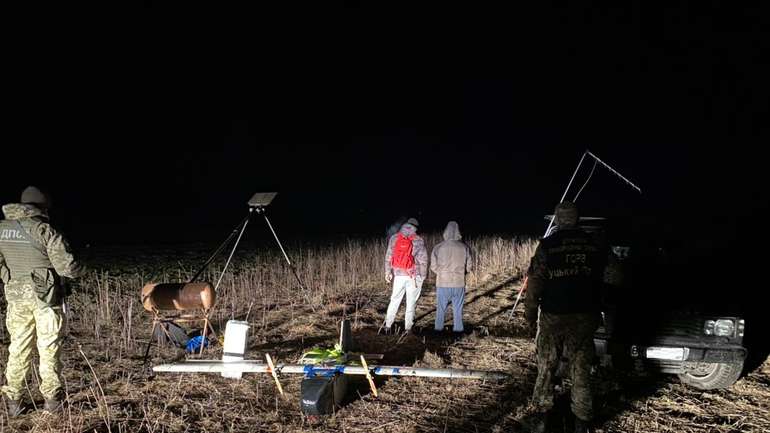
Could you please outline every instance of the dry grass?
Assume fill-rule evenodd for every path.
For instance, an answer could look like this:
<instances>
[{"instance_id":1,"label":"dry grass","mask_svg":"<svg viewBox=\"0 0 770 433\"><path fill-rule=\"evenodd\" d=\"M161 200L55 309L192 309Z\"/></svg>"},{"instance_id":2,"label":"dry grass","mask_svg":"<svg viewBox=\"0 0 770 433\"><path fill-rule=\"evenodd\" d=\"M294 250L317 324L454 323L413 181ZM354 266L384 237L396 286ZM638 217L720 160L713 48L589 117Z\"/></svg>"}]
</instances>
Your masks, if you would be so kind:
<instances>
[{"instance_id":1,"label":"dry grass","mask_svg":"<svg viewBox=\"0 0 770 433\"><path fill-rule=\"evenodd\" d=\"M222 330L228 318L248 316L251 327L248 358L263 358L266 352L281 362L295 362L304 350L318 344L331 345L337 337L337 323L344 315L353 321L356 342L365 352L386 354L383 363L506 370L512 378L501 383L465 382L410 378L377 379L381 398L372 398L364 381L354 381L353 386L361 394L321 425L310 425L298 410L299 376L281 377L289 399L280 399L269 375L249 375L237 382L214 375L153 375L141 365L141 355L149 334L149 318L139 303L138 289L148 281L182 281L192 276L206 251L201 247L146 251L96 251L98 269L82 280L70 303L74 312L63 358L70 405L64 413L55 416L33 411L9 422L4 410L0 420L0 431L57 432L335 432L372 431L405 432L521 431L527 412L527 401L536 375L533 342L521 333L522 325L519 315L509 324L507 316L518 281L537 244L531 240L488 237L468 241L476 253L473 273L469 279L465 322L476 330L458 341L437 338L380 336L376 332L382 321L390 292L382 276L383 240L351 240L343 244L292 248L291 253L307 288L301 290L274 250L257 250L237 254L238 259L223 281L214 318L215 327ZM603 431L768 431L770 427L770 368L768 364L727 391L700 393L667 379L639 382L621 377L608 378L600 412ZM433 283L427 280L418 309L418 326L432 327ZM152 351L156 362L176 356L171 348ZM30 397L39 403L36 375L30 377ZM204 278L214 280L224 263L216 262ZM203 357L219 358L216 347ZM430 235L427 240L430 247L440 239ZM0 358L7 359L7 337Z\"/></svg>"}]
</instances>

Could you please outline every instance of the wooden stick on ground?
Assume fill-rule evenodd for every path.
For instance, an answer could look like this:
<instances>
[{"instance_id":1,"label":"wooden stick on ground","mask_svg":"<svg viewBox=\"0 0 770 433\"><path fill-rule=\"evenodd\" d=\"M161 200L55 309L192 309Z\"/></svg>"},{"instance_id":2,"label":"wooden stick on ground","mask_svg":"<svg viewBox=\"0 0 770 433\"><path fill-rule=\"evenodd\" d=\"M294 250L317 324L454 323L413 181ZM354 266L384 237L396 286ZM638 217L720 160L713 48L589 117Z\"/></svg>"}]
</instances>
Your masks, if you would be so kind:
<instances>
[{"instance_id":1,"label":"wooden stick on ground","mask_svg":"<svg viewBox=\"0 0 770 433\"><path fill-rule=\"evenodd\" d=\"M281 396L285 396L275 368L275 366L272 359L268 353L265 354L265 355L271 374L274 379L278 389Z\"/></svg>"},{"instance_id":2,"label":"wooden stick on ground","mask_svg":"<svg viewBox=\"0 0 770 433\"><path fill-rule=\"evenodd\" d=\"M375 384L371 375L365 359L364 355L361 355L360 357L362 365L364 368L366 377L368 380L370 387L375 398L379 397L378 396L377 390Z\"/></svg>"}]
</instances>

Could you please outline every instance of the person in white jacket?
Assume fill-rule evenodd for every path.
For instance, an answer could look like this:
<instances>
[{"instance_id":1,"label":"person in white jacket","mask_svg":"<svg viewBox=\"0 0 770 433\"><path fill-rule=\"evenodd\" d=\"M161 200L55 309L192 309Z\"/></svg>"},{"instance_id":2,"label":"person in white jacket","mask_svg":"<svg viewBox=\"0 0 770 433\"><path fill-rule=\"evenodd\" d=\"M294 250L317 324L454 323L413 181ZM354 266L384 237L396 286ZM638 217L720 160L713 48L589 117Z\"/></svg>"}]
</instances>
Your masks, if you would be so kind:
<instances>
[{"instance_id":1,"label":"person in white jacket","mask_svg":"<svg viewBox=\"0 0 770 433\"><path fill-rule=\"evenodd\" d=\"M410 332L413 326L416 304L419 298L423 282L427 274L428 260L428 255L424 240L417 233L418 221L414 218L410 218L401 227L398 232L390 237L384 261L386 281L392 282L392 290L390 302L387 310L385 324L385 332L389 334L402 300L406 294L405 331Z\"/></svg>"}]
</instances>

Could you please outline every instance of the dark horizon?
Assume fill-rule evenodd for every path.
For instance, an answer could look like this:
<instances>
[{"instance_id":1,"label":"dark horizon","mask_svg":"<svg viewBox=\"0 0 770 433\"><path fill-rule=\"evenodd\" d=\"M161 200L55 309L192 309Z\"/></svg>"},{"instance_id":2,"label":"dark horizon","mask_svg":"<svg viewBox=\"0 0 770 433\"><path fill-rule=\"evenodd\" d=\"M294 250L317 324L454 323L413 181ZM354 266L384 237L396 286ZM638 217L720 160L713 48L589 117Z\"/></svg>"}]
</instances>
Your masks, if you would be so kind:
<instances>
[{"instance_id":1,"label":"dark horizon","mask_svg":"<svg viewBox=\"0 0 770 433\"><path fill-rule=\"evenodd\" d=\"M162 155L149 167L122 165L53 181L40 176L29 176L26 182L6 182L2 190L3 203L18 201L18 193L28 183L49 189L54 198L53 220L70 234L74 243L162 243L212 241L222 238L248 212L246 202L254 191L279 191L268 213L282 236L289 239L381 235L389 224L403 216L415 216L421 221L422 231L441 231L448 220L458 220L463 231L472 235L493 234L541 234L545 226L543 218L558 201L583 151L580 147L555 146L530 153L487 149L459 150L409 148L406 152L420 156L405 164L422 161L414 178L405 180L387 171L400 160L376 157L366 151L364 158L349 157L354 148L331 155L318 155L318 149L301 149L277 155L284 163L250 169L248 158L259 153L247 147L225 149L214 156L180 152L181 163L171 151ZM641 195L599 165L578 200L582 214L615 217L637 216L672 222L681 229L692 223L704 227L727 223L733 229L750 220L766 202L757 184L741 178L754 172L729 166L730 156L698 166L675 159L656 164L650 154L592 147L588 149L643 188ZM570 196L580 189L593 164L587 159L574 183ZM116 176L99 178L114 170ZM678 156L688 157L689 148ZM293 158L302 158L295 167ZM660 153L670 158L673 152ZM308 151L316 156L302 156Z\"/></svg>"},{"instance_id":2,"label":"dark horizon","mask_svg":"<svg viewBox=\"0 0 770 433\"><path fill-rule=\"evenodd\" d=\"M452 218L469 234L502 233L542 234L542 216L553 209L584 149L591 151L643 188L641 197L600 166L578 202L584 214L613 216L642 215L675 222L684 237L703 229L730 240L753 233L749 226L769 204L761 178L765 164L762 149L770 135L767 79L770 68L760 57L766 42L757 23L762 11L709 5L673 6L657 12L638 8L556 8L499 15L479 11L488 21L467 16L460 30L476 34L477 40L451 37L444 24L405 19L406 30L394 33L380 6L347 5L324 20L296 23L302 29L270 44L257 57L236 50L231 58L220 52L197 51L193 31L187 44L169 45L175 9L147 3L142 18L148 31L119 46L127 51L105 50L101 73L61 72L68 85L45 82L19 87L10 95L15 108L7 118L0 202L16 202L21 189L31 184L50 189L56 203L52 217L76 243L173 242L221 239L244 215L248 198L256 191L280 192L269 212L283 237L300 239L384 234L386 226L401 216L417 216L426 231L438 231Z\"/></svg>"}]
</instances>

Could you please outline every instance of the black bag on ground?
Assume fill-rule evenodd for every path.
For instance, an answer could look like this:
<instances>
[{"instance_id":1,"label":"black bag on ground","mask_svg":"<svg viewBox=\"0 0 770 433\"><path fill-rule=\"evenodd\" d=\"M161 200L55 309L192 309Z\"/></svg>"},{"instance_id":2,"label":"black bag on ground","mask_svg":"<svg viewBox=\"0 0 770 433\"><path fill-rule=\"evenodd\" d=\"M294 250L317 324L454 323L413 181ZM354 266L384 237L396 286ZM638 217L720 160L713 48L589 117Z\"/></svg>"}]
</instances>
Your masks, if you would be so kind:
<instances>
[{"instance_id":1,"label":"black bag on ground","mask_svg":"<svg viewBox=\"0 0 770 433\"><path fill-rule=\"evenodd\" d=\"M188 340L187 332L179 325L172 321L165 321L158 324L152 337L155 339L162 345L169 344L179 348L183 348L186 347Z\"/></svg>"}]
</instances>

